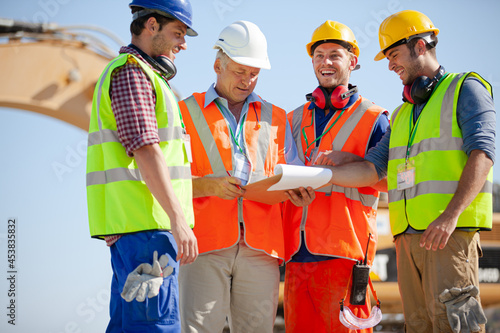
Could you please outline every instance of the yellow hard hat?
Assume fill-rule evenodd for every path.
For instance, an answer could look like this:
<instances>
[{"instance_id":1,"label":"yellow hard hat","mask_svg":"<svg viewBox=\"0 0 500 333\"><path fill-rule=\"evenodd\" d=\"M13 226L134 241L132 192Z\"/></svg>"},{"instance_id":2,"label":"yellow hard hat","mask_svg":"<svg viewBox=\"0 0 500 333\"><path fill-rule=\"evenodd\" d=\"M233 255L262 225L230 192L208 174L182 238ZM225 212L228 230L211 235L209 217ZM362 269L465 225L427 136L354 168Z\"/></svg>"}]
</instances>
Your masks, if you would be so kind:
<instances>
[{"instance_id":1,"label":"yellow hard hat","mask_svg":"<svg viewBox=\"0 0 500 333\"><path fill-rule=\"evenodd\" d=\"M387 17L381 24L379 28L379 42L381 50L375 57L374 60L378 61L385 58L384 52L394 44L404 39L407 39L412 36L430 32L433 32L436 36L439 32L439 29L435 27L431 20L425 14L412 10L404 10Z\"/></svg>"},{"instance_id":2,"label":"yellow hard hat","mask_svg":"<svg viewBox=\"0 0 500 333\"><path fill-rule=\"evenodd\" d=\"M348 43L351 47L353 53L357 56L359 56L359 48L357 42L353 33L350 28L343 24L335 21L328 20L321 25L314 31L312 35L311 42L306 45L307 50L308 54L312 57L312 46L316 43L322 41L328 41L333 40L342 41Z\"/></svg>"}]
</instances>

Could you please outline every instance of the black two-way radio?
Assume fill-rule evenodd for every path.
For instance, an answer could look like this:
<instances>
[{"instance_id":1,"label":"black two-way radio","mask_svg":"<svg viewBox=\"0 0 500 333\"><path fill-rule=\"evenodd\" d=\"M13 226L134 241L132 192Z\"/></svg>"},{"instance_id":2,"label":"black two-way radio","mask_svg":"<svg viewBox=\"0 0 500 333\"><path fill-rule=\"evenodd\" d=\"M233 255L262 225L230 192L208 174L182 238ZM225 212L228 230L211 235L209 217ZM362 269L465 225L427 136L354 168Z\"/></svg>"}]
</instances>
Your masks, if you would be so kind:
<instances>
[{"instance_id":1,"label":"black two-way radio","mask_svg":"<svg viewBox=\"0 0 500 333\"><path fill-rule=\"evenodd\" d=\"M350 299L350 305L363 305L366 303L366 299L367 287L369 282L370 266L367 265L367 254L371 237L371 232L368 238L364 261L359 261L353 266L352 275L352 281Z\"/></svg>"}]
</instances>

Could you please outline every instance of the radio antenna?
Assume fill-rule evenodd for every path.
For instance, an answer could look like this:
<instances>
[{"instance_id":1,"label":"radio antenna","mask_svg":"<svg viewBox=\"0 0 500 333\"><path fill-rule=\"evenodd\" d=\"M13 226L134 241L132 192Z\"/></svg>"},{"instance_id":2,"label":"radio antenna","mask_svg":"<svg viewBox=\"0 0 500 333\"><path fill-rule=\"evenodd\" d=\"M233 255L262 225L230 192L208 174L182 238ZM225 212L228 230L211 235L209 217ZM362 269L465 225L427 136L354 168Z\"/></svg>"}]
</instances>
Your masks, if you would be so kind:
<instances>
[{"instance_id":1,"label":"radio antenna","mask_svg":"<svg viewBox=\"0 0 500 333\"><path fill-rule=\"evenodd\" d=\"M367 263L367 254L369 246L371 235L371 233L369 233L369 235L366 249L365 254L365 256L363 264L366 265Z\"/></svg>"}]
</instances>

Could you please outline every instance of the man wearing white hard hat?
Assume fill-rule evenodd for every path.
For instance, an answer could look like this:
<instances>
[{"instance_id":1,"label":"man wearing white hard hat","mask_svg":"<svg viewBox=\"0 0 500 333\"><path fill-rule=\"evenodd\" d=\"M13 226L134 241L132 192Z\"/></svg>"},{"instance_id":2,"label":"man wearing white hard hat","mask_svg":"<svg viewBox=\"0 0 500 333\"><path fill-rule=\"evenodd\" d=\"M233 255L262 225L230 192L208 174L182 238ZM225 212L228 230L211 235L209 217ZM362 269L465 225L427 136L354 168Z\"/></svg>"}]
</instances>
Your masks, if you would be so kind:
<instances>
[{"instance_id":1,"label":"man wearing white hard hat","mask_svg":"<svg viewBox=\"0 0 500 333\"><path fill-rule=\"evenodd\" d=\"M279 264L283 262L284 252L280 205L269 205L244 199L245 190L240 187L273 175L275 165L279 163L300 164L284 110L262 99L253 92L261 69L270 69L265 36L255 24L245 21L237 21L222 30L214 47L218 51L214 65L217 76L216 82L205 93L196 93L179 103L187 132L191 137L193 161L192 166L194 206L196 225L194 231L198 241L200 255L191 267L182 267L180 274L181 319L183 332L222 332L228 317L231 332L272 332L278 303L279 283ZM315 196L312 190L301 189L302 197L291 198L296 205L307 205Z\"/></svg>"}]
</instances>

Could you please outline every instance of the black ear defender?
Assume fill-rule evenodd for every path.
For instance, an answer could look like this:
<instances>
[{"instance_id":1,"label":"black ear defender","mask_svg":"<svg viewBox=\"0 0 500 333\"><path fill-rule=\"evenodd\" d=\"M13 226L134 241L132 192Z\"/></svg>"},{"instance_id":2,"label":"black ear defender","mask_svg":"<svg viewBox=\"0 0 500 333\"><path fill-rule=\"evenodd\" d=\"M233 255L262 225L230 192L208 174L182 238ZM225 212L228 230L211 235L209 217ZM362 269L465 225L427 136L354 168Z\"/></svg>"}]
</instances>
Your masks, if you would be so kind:
<instances>
[{"instance_id":1,"label":"black ear defender","mask_svg":"<svg viewBox=\"0 0 500 333\"><path fill-rule=\"evenodd\" d=\"M155 58L153 58L136 46L132 44L127 45L132 48L138 52L152 67L159 71L163 75L165 76L168 81L174 78L176 74L176 68L174 64L167 56L161 55Z\"/></svg>"},{"instance_id":2,"label":"black ear defender","mask_svg":"<svg viewBox=\"0 0 500 333\"><path fill-rule=\"evenodd\" d=\"M444 75L446 72L443 66L440 66L439 70L435 77L431 79L425 76L421 76L415 79L411 85L405 85L403 92L403 101L413 104L422 104L426 102L430 97L434 88L439 81Z\"/></svg>"},{"instance_id":3,"label":"black ear defender","mask_svg":"<svg viewBox=\"0 0 500 333\"><path fill-rule=\"evenodd\" d=\"M334 110L340 110L346 107L349 102L351 96L355 94L358 90L356 86L349 85L349 87L342 85L338 85L330 94L323 86L319 86L311 93L306 95L306 100L315 103L319 108L324 109L328 108Z\"/></svg>"}]
</instances>

